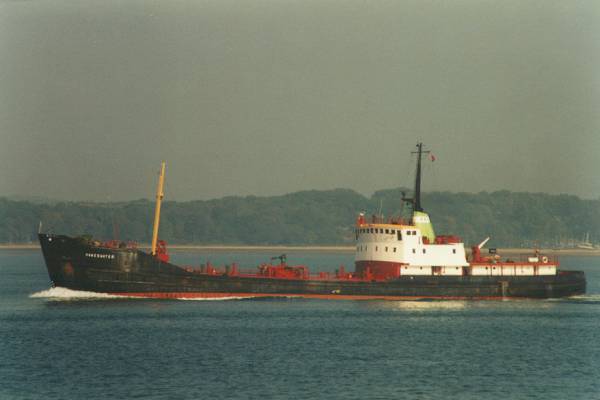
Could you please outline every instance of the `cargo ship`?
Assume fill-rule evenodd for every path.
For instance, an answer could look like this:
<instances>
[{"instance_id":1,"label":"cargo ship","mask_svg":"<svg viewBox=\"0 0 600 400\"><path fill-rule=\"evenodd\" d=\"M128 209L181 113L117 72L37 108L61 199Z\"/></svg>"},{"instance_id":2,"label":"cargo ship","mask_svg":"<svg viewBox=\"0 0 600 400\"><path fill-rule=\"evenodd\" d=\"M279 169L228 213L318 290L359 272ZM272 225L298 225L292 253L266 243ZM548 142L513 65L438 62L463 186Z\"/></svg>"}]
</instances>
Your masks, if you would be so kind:
<instances>
[{"instance_id":1,"label":"cargo ship","mask_svg":"<svg viewBox=\"0 0 600 400\"><path fill-rule=\"evenodd\" d=\"M436 235L429 216L421 206L421 184L422 156L427 153L420 142L416 148L417 164L413 198L402 197L403 203L409 206L409 216L385 219L381 216L368 217L359 212L354 229L356 244L354 272L341 267L334 273L325 272L311 273L306 265L289 265L284 255L275 258L278 262L264 263L249 271L243 270L236 264L218 268L209 263L196 267L178 266L171 262L165 242L158 238L161 203L163 196L165 162L161 165L156 196L156 204L150 252L140 250L135 243L114 241L100 242L88 237L74 237L39 232L41 247L52 285L57 287L131 297L168 298L222 298L299 297L325 299L383 299L392 300L447 299L558 298L584 294L586 289L584 272L561 270L557 258L547 256L537 251L514 260L503 259L492 250L485 255L482 250L489 238L472 247L469 256L460 237L449 235Z\"/></svg>"}]
</instances>

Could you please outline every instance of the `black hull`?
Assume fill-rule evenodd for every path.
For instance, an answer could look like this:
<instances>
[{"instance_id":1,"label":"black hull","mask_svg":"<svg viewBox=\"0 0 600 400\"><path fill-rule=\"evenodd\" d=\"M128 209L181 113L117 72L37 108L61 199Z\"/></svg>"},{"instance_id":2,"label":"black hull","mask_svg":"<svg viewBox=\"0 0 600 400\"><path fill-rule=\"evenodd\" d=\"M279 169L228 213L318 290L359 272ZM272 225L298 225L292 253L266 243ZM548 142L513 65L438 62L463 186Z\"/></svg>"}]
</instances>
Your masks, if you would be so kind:
<instances>
[{"instance_id":1,"label":"black hull","mask_svg":"<svg viewBox=\"0 0 600 400\"><path fill-rule=\"evenodd\" d=\"M77 290L138 296L157 297L297 296L323 298L357 299L380 298L398 299L407 298L465 298L469 299L496 298L556 298L585 294L586 284L584 273L579 271L563 271L554 276L405 276L396 279L374 282L330 279L279 279L263 277L243 277L239 276L199 274L162 261L144 252L134 249L116 249L95 246L84 240L61 235L40 234L39 238L50 278L55 286Z\"/></svg>"}]
</instances>

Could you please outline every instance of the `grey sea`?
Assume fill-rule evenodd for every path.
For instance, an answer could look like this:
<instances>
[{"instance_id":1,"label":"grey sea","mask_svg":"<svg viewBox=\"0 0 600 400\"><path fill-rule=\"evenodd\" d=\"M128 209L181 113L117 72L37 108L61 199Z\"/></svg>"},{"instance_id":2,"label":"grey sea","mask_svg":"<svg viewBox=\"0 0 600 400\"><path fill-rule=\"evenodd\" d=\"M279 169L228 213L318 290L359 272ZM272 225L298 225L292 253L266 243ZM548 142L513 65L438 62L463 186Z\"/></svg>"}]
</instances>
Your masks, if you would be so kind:
<instances>
[{"instance_id":1,"label":"grey sea","mask_svg":"<svg viewBox=\"0 0 600 400\"><path fill-rule=\"evenodd\" d=\"M393 399L600 399L600 257L562 257L562 268L584 270L588 280L588 294L576 298L556 300L464 301L343 301L295 299L193 300L118 299L105 296L92 297L51 287L40 252L33 250L0 250L0 399ZM237 262L246 267L267 261L272 254L260 252L179 252L172 254L175 263L197 265L208 260L216 264ZM288 262L309 265L311 269L332 271L342 265L352 267L352 253L288 253Z\"/></svg>"}]
</instances>

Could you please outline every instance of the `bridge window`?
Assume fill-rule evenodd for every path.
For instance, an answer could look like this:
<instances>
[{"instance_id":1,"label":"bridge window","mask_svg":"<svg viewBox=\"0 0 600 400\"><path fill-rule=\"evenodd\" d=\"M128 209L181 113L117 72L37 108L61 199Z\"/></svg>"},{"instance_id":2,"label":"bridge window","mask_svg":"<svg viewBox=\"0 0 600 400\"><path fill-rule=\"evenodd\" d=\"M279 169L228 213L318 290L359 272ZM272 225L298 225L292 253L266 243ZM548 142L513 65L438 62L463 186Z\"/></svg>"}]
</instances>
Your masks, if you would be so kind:
<instances>
[{"instance_id":1,"label":"bridge window","mask_svg":"<svg viewBox=\"0 0 600 400\"><path fill-rule=\"evenodd\" d=\"M402 234L400 230L398 230L397 233L397 240L400 241L402 240Z\"/></svg>"},{"instance_id":2,"label":"bridge window","mask_svg":"<svg viewBox=\"0 0 600 400\"><path fill-rule=\"evenodd\" d=\"M378 251L378 246L376 246L375 251Z\"/></svg>"},{"instance_id":3,"label":"bridge window","mask_svg":"<svg viewBox=\"0 0 600 400\"><path fill-rule=\"evenodd\" d=\"M393 252L396 252L396 247L394 247L393 250Z\"/></svg>"},{"instance_id":4,"label":"bridge window","mask_svg":"<svg viewBox=\"0 0 600 400\"><path fill-rule=\"evenodd\" d=\"M451 250L453 251L453 254L456 254L456 249Z\"/></svg>"},{"instance_id":5,"label":"bridge window","mask_svg":"<svg viewBox=\"0 0 600 400\"><path fill-rule=\"evenodd\" d=\"M407 236L408 235L411 235L411 231L406 231Z\"/></svg>"},{"instance_id":6,"label":"bridge window","mask_svg":"<svg viewBox=\"0 0 600 400\"><path fill-rule=\"evenodd\" d=\"M413 254L416 254L416 249L413 248L412 251Z\"/></svg>"},{"instance_id":7,"label":"bridge window","mask_svg":"<svg viewBox=\"0 0 600 400\"><path fill-rule=\"evenodd\" d=\"M385 250L386 253L388 251L388 247L386 245Z\"/></svg>"},{"instance_id":8,"label":"bridge window","mask_svg":"<svg viewBox=\"0 0 600 400\"><path fill-rule=\"evenodd\" d=\"M426 252L426 249L422 249L423 254L427 253Z\"/></svg>"},{"instance_id":9,"label":"bridge window","mask_svg":"<svg viewBox=\"0 0 600 400\"><path fill-rule=\"evenodd\" d=\"M385 233L388 234L389 234L389 229L385 229Z\"/></svg>"},{"instance_id":10,"label":"bridge window","mask_svg":"<svg viewBox=\"0 0 600 400\"><path fill-rule=\"evenodd\" d=\"M373 233L374 230L372 229L374 228L370 228L370 233Z\"/></svg>"}]
</instances>

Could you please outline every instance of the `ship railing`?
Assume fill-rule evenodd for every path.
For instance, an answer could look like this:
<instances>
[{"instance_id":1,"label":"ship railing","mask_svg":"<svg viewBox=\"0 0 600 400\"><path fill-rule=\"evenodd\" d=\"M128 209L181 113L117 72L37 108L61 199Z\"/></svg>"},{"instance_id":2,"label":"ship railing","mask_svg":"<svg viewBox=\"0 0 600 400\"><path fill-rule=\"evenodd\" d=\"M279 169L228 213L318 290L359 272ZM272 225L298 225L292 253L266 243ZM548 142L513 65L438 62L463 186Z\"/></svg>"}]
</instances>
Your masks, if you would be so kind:
<instances>
[{"instance_id":1,"label":"ship railing","mask_svg":"<svg viewBox=\"0 0 600 400\"><path fill-rule=\"evenodd\" d=\"M479 264L483 265L494 264L512 264L535 265L558 265L559 261L558 256L554 255L547 256L543 254L533 255L530 253L520 253L513 256L502 256L492 254L488 256L484 256L482 261L474 262L470 262L473 264Z\"/></svg>"},{"instance_id":2,"label":"ship railing","mask_svg":"<svg viewBox=\"0 0 600 400\"><path fill-rule=\"evenodd\" d=\"M559 264L558 256L554 255L549 256L542 253L537 254L525 253L518 254L520 263L541 264Z\"/></svg>"},{"instance_id":3,"label":"ship railing","mask_svg":"<svg viewBox=\"0 0 600 400\"><path fill-rule=\"evenodd\" d=\"M353 273L345 272L343 266L334 272L328 272L308 273L296 275L292 275L284 276L275 274L273 275L266 274L259 269L241 269L235 264L218 267L213 266L209 263L198 266L182 266L185 271L196 274L217 276L221 275L249 278L286 279L293 280L345 280L350 281L363 279Z\"/></svg>"},{"instance_id":4,"label":"ship railing","mask_svg":"<svg viewBox=\"0 0 600 400\"><path fill-rule=\"evenodd\" d=\"M110 240L108 241L100 242L96 241L93 243L99 247L101 247L111 249L137 249L138 245L137 242L133 241L124 241L114 240Z\"/></svg>"}]
</instances>

